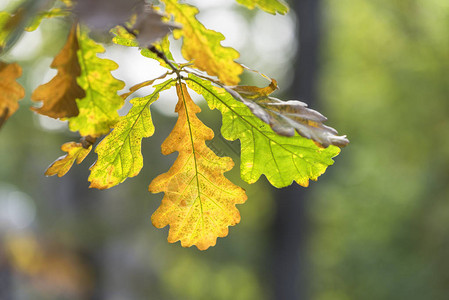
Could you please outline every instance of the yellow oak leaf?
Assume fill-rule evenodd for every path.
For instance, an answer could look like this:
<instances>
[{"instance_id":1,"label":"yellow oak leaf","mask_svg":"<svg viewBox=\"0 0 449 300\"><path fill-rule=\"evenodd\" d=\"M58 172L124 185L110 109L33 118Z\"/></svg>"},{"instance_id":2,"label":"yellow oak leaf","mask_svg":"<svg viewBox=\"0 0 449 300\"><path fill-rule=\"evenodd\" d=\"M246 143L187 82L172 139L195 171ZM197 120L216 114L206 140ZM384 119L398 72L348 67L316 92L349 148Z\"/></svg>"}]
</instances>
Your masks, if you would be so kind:
<instances>
[{"instance_id":1,"label":"yellow oak leaf","mask_svg":"<svg viewBox=\"0 0 449 300\"><path fill-rule=\"evenodd\" d=\"M228 233L228 227L237 224L240 220L240 213L234 205L244 203L247 198L245 191L228 180L223 174L231 169L235 165L230 157L218 157L206 146L205 141L213 139L214 134L212 130L204 125L196 116L201 110L191 99L184 84L177 85L177 91L179 99L175 110L178 114L178 120L173 130L161 146L164 156L177 151L179 155L169 171L156 177L149 186L149 191L153 193L165 192L164 197L160 206L151 217L154 227L160 228L170 225L168 240L171 244L179 240L184 248L196 245L198 249L203 250L215 245L217 237L225 237Z\"/></svg>"},{"instance_id":2,"label":"yellow oak leaf","mask_svg":"<svg viewBox=\"0 0 449 300\"><path fill-rule=\"evenodd\" d=\"M19 108L18 101L23 98L25 94L25 90L21 85L16 82L16 79L21 76L22 72L21 68L18 64L14 63L8 64L0 61L0 128L5 121Z\"/></svg>"},{"instance_id":3,"label":"yellow oak leaf","mask_svg":"<svg viewBox=\"0 0 449 300\"><path fill-rule=\"evenodd\" d=\"M219 78L221 82L227 85L236 85L240 81L239 76L243 71L243 67L234 61L239 57L239 53L235 49L228 47L224 47L220 44L224 37L222 34L206 28L195 17L198 12L198 8L185 4L181 4L176 0L162 0L165 4L165 12L173 15L175 22L182 25L182 29L174 30L173 33L174 38L178 39L183 38L182 55L188 60L192 60L193 66L199 69Z\"/></svg>"},{"instance_id":4,"label":"yellow oak leaf","mask_svg":"<svg viewBox=\"0 0 449 300\"><path fill-rule=\"evenodd\" d=\"M65 155L60 157L47 168L45 175L50 176L56 175L60 177L64 176L70 169L76 160L77 164L80 164L84 159L90 152L92 148L91 144L87 149L83 147L83 143L69 142L61 145L61 150L68 153Z\"/></svg>"},{"instance_id":5,"label":"yellow oak leaf","mask_svg":"<svg viewBox=\"0 0 449 300\"><path fill-rule=\"evenodd\" d=\"M258 7L263 10L269 13L274 14L278 13L283 14L287 13L289 9L287 5L284 1L280 0L237 0L237 2L243 5L244 5L250 9L255 9L253 8Z\"/></svg>"},{"instance_id":6,"label":"yellow oak leaf","mask_svg":"<svg viewBox=\"0 0 449 300\"><path fill-rule=\"evenodd\" d=\"M76 31L76 25L73 25L68 37L67 41L63 48L54 59L51 65L52 68L56 68L58 71L57 75L49 82L38 87L33 93L31 97L32 101L43 101L43 106L39 108L31 108L38 113L44 115L54 118L64 118L77 116L79 112L76 101L76 99L81 99L85 97L85 91L77 84L77 77L81 75L81 70L77 54L79 47Z\"/></svg>"}]
</instances>

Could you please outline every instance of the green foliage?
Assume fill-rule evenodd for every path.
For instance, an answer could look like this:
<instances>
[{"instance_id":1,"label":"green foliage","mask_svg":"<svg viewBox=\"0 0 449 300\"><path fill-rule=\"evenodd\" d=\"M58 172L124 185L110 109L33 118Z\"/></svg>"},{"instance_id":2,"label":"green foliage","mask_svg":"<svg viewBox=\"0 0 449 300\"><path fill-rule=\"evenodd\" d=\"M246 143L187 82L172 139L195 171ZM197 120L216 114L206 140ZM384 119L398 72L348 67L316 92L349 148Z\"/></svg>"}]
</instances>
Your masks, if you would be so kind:
<instances>
[{"instance_id":1,"label":"green foliage","mask_svg":"<svg viewBox=\"0 0 449 300\"><path fill-rule=\"evenodd\" d=\"M324 54L321 95L328 110L333 112L335 120L352 136L351 145L338 162L345 166L337 170L317 189L311 203L311 218L314 222L310 243L309 258L315 271L312 280L312 298L337 300L346 299L445 299L449 293L447 282L449 266L447 255L449 248L449 228L447 224L449 216L449 141L445 137L449 135L448 103L449 38L449 5L445 0L417 1L393 1L357 2L345 0L337 2L325 0L324 11L331 32L323 48Z\"/></svg>"},{"instance_id":2,"label":"green foliage","mask_svg":"<svg viewBox=\"0 0 449 300\"><path fill-rule=\"evenodd\" d=\"M177 82L172 79L170 79L154 87L155 91L148 96L135 98L130 101L133 106L126 116L121 117L114 127L112 132L103 139L96 148L95 151L99 156L97 162L92 166L89 178L92 187L102 189L109 188L123 182L126 178L136 176L140 171L143 166L143 160L141 152L141 142L142 138L152 136L154 132L154 126L151 119L150 105L158 99L160 92L170 88Z\"/></svg>"},{"instance_id":3,"label":"green foliage","mask_svg":"<svg viewBox=\"0 0 449 300\"><path fill-rule=\"evenodd\" d=\"M165 196L160 207L153 215L153 223L157 228L170 225L169 242L181 241L182 246L196 245L201 251L216 244L216 238L228 235L228 227L240 222L240 215L235 205L245 202L247 196L241 188L231 183L223 174L234 167L232 158L216 156L205 142L213 139L213 131L203 124L196 115L200 110L191 99L186 85L203 96L211 109L218 109L222 115L223 121L221 132L223 137L231 141L239 139L241 144L241 176L244 181L254 184L263 173L274 187L282 188L295 182L306 187L310 180L316 180L332 164L332 160L349 141L334 129L324 125L325 117L307 107L305 103L295 100L284 102L270 96L277 88L276 81L258 73L271 81L266 88L238 85L244 67L235 61L240 55L235 49L222 46L223 34L208 29L197 20L198 8L172 0L163 0L162 7L142 6L126 24L117 21L112 31L114 43L130 47L141 47L143 56L156 60L169 71L160 77L146 81L131 87L129 92L119 96L118 92L125 84L110 74L119 66L111 60L99 58L97 54L104 52L104 47L90 38L85 25L73 23L67 42L51 64L59 73L48 83L37 88L33 94L33 101L45 101L42 108L32 108L37 112L55 118L68 119L70 130L80 132L81 143L67 142L62 149L68 153L53 163L47 171L47 175L65 175L76 159L79 163L87 156L97 139L103 137L95 149L98 159L92 167L89 179L91 187L102 189L110 188L139 173L143 166L142 139L152 136L155 129L151 119L150 105L158 99L160 93L176 85L178 93L178 123L162 146L163 155L179 151L179 156L170 170L154 179L148 189L153 192L164 192ZM270 13L287 13L287 6L276 0L238 1L250 8L259 7ZM120 118L118 112L127 97L142 87L153 87L151 95L131 99L132 108ZM64 17L72 7L71 2L64 1L64 11L51 9L38 14L30 28L35 28L43 17ZM182 46L178 50L188 63L174 61L167 35L172 30L174 39L182 39ZM17 31L19 27L9 20L20 17L21 9L6 21L8 33L1 35L5 41L11 31ZM93 12L78 10L76 4L73 11L80 20ZM12 76L8 80L15 82L16 77Z\"/></svg>"},{"instance_id":4,"label":"green foliage","mask_svg":"<svg viewBox=\"0 0 449 300\"><path fill-rule=\"evenodd\" d=\"M294 181L303 186L308 186L309 179L315 180L324 173L327 167L333 164L332 157L336 156L340 151L339 147L332 146L325 148L319 147L312 141L298 135L291 137L279 136L266 124L251 113L248 107L235 99L223 89L217 88L207 81L191 75L188 82L190 87L206 99L211 109L218 109L223 116L222 135L230 141L240 139L241 147L241 173L242 179L249 183L255 183L263 173L273 186L280 188L290 185Z\"/></svg>"}]
</instances>

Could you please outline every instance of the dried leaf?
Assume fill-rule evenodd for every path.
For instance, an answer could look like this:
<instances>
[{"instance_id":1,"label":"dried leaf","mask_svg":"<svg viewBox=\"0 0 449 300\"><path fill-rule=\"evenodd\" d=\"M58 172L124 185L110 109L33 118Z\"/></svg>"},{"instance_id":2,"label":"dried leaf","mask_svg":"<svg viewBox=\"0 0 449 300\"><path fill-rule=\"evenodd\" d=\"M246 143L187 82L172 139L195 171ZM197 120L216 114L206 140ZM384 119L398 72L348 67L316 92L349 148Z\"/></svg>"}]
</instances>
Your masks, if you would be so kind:
<instances>
[{"instance_id":1,"label":"dried leaf","mask_svg":"<svg viewBox=\"0 0 449 300\"><path fill-rule=\"evenodd\" d=\"M183 247L189 247L195 244L199 250L203 250L215 245L217 237L225 237L228 233L228 227L237 224L240 220L240 213L234 205L244 203L247 197L243 189L235 185L224 177L223 173L230 170L235 165L230 157L218 157L206 146L205 141L212 139L214 135L212 130L204 125L196 116L201 110L191 99L184 84L181 87L178 83L177 90L179 99L176 109L178 120L173 130L162 145L162 152L165 156L178 150L179 155L174 164L167 173L160 175L152 181L149 187L149 191L154 193L165 192L161 205L152 216L153 225L160 228L170 225L168 241L172 243L180 240Z\"/></svg>"},{"instance_id":2,"label":"dried leaf","mask_svg":"<svg viewBox=\"0 0 449 300\"><path fill-rule=\"evenodd\" d=\"M97 54L105 51L103 46L90 39L86 31L82 31L79 35L79 44L78 59L81 65L82 72L77 81L80 86L84 89L86 93L85 97L79 98L77 104L79 111L78 115L69 119L69 128L73 131L79 131L80 135L97 137L108 133L119 117L117 110L121 108L124 102L117 92L125 87L124 82L115 78L111 74L112 71L118 68L118 64L111 60L97 57Z\"/></svg>"},{"instance_id":3,"label":"dried leaf","mask_svg":"<svg viewBox=\"0 0 449 300\"><path fill-rule=\"evenodd\" d=\"M250 108L251 112L265 123L269 124L276 133L283 136L295 136L295 131L302 136L313 140L324 147L331 145L342 147L346 146L350 141L344 136L338 136L338 132L334 129L323 124L327 119L320 113L314 110L307 108L307 104L298 100L282 101L276 98L268 96L278 87L274 78L269 86L264 88L260 88L253 86L239 86L225 87L226 91L232 95L235 99L240 101Z\"/></svg>"},{"instance_id":4,"label":"dried leaf","mask_svg":"<svg viewBox=\"0 0 449 300\"><path fill-rule=\"evenodd\" d=\"M217 88L207 81L190 74L187 82L192 89L203 96L211 109L217 108L222 114L223 118L221 132L224 138L231 141L239 139L241 146L241 178L249 183L255 183L263 173L272 185L278 188L288 186L294 181L303 186L308 186L309 179L316 180L325 171L328 166L333 164L332 158L340 153L340 148L331 145L327 148L319 147L311 140L302 137L297 134L291 137L281 136L276 133L265 123L251 112L245 104L236 100L222 88Z\"/></svg>"},{"instance_id":5,"label":"dried leaf","mask_svg":"<svg viewBox=\"0 0 449 300\"><path fill-rule=\"evenodd\" d=\"M130 101L133 106L126 116L122 116L114 126L113 131L102 140L98 145L95 150L98 155L98 159L95 164L91 167L91 173L89 178L91 188L106 189L112 187L122 182L127 178L136 176L140 171L143 165L143 160L141 152L141 142L142 138L152 136L154 132L154 127L152 122L150 110L149 106L158 99L160 92L169 88L175 84L176 80L170 79L154 87L155 90L150 96L135 98Z\"/></svg>"},{"instance_id":6,"label":"dried leaf","mask_svg":"<svg viewBox=\"0 0 449 300\"><path fill-rule=\"evenodd\" d=\"M274 14L278 13L283 14L287 13L289 9L288 8L287 4L286 4L281 0L235 0L239 3L249 8L249 9L253 9L256 7L258 7L263 10L269 13Z\"/></svg>"},{"instance_id":7,"label":"dried leaf","mask_svg":"<svg viewBox=\"0 0 449 300\"><path fill-rule=\"evenodd\" d=\"M151 5L146 5L143 11L138 14L136 21L133 25L132 30L137 31L136 36L140 46L143 47L151 47L155 43L163 39L166 35L170 34L173 29L180 29L181 27L175 23L163 21L164 15L157 11L152 8Z\"/></svg>"},{"instance_id":8,"label":"dried leaf","mask_svg":"<svg viewBox=\"0 0 449 300\"><path fill-rule=\"evenodd\" d=\"M47 168L45 175L50 176L56 175L60 177L64 176L70 169L75 161L76 159L77 164L80 164L90 152L93 146L89 146L87 149L83 147L82 143L69 142L61 145L61 150L68 153L65 155L60 157Z\"/></svg>"},{"instance_id":9,"label":"dried leaf","mask_svg":"<svg viewBox=\"0 0 449 300\"><path fill-rule=\"evenodd\" d=\"M94 0L96 1L88 0L77 0L75 3L74 10L81 22L87 25L94 30L108 30L116 25L121 24L129 20L134 10L140 11L145 1L141 0Z\"/></svg>"},{"instance_id":10,"label":"dried leaf","mask_svg":"<svg viewBox=\"0 0 449 300\"><path fill-rule=\"evenodd\" d=\"M81 75L81 68L78 59L77 52L79 48L78 40L76 34L76 25L73 25L65 45L59 53L54 59L51 65L52 68L57 68L58 72L56 76L49 82L38 87L33 93L31 97L32 101L43 101L43 106L39 108L30 108L40 114L55 118L66 118L78 115L79 111L75 100L85 97L85 91L77 84L77 77Z\"/></svg>"},{"instance_id":11,"label":"dried leaf","mask_svg":"<svg viewBox=\"0 0 449 300\"><path fill-rule=\"evenodd\" d=\"M182 30L174 30L173 34L176 39L183 38L182 53L185 59L194 61L192 66L206 72L210 75L217 76L223 84L234 85L240 81L239 76L243 70L242 66L234 61L239 57L239 53L235 49L228 47L224 47L220 44L224 37L221 33L206 29L195 17L198 12L198 8L185 4L181 4L174 0L162 0L165 4L165 12L173 15L175 22L182 25Z\"/></svg>"},{"instance_id":12,"label":"dried leaf","mask_svg":"<svg viewBox=\"0 0 449 300\"><path fill-rule=\"evenodd\" d=\"M18 102L21 99L25 96L25 90L21 85L16 82L16 79L21 76L22 70L20 66L16 63L7 64L0 61L0 129L2 125L19 107Z\"/></svg>"},{"instance_id":13,"label":"dried leaf","mask_svg":"<svg viewBox=\"0 0 449 300\"><path fill-rule=\"evenodd\" d=\"M130 91L121 95L122 98L125 99L138 90L144 87L152 85L154 82L156 80L165 78L168 74L169 73L164 73L159 77L155 79L145 81L135 85L130 88Z\"/></svg>"}]
</instances>

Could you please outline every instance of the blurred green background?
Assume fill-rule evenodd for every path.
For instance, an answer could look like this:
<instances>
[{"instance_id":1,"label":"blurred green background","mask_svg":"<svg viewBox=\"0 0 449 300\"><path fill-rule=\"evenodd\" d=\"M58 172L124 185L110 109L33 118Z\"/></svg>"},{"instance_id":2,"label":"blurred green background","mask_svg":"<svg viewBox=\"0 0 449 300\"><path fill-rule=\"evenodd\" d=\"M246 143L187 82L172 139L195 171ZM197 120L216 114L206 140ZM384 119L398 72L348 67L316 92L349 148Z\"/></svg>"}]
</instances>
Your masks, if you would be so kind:
<instances>
[{"instance_id":1,"label":"blurred green background","mask_svg":"<svg viewBox=\"0 0 449 300\"><path fill-rule=\"evenodd\" d=\"M336 162L318 181L311 184L298 217L305 219L307 230L295 237L303 243L297 256L302 262L294 289L302 290L286 299L339 300L380 299L449 299L449 100L449 2L445 0L407 0L335 1L320 1L319 12L321 28L318 32L320 43L316 83L316 102L312 105L329 118L328 124L349 137L351 144L336 158ZM50 163L63 153L58 149L62 143L78 139L77 135L69 132L65 123L37 116L29 110L31 91L55 75L48 68L53 57L63 45L68 26L63 20L45 20L38 31L25 35L12 52L2 59L19 62L25 71L20 81L27 90L27 97L20 102L21 108L0 130L0 299L174 299L179 300L226 299L247 300L277 299L276 289L292 288L275 282L273 270L273 255L277 246L275 225L277 195L264 178L254 185L243 184L236 168L226 175L247 190L248 201L240 207L242 222L231 229L228 237L218 240L217 245L204 252L166 243L167 229L159 230L151 225L150 217L160 203L163 194L152 195L147 192L148 183L157 175L167 170L176 155L165 157L160 153L160 145L175 124L173 94L163 95L152 110L156 134L143 142L144 168L138 177L130 179L109 191L88 190L88 168L94 161L93 155L62 178L46 177L42 174ZM189 1L203 8L199 17L208 27L221 31L228 37L225 43L238 49L242 55L241 62L279 80L282 91L294 90L298 46L295 14L276 16L244 9L230 0L212 1ZM137 50L109 45L105 56L116 60L121 66L114 75L127 83L127 87L158 73L157 65L140 57ZM199 100L203 108L200 118L210 127L219 128L217 112L212 112ZM226 146L217 136L213 145L238 162L237 145ZM288 98L288 92L278 97ZM5 8L8 1L0 0Z\"/></svg>"}]
</instances>

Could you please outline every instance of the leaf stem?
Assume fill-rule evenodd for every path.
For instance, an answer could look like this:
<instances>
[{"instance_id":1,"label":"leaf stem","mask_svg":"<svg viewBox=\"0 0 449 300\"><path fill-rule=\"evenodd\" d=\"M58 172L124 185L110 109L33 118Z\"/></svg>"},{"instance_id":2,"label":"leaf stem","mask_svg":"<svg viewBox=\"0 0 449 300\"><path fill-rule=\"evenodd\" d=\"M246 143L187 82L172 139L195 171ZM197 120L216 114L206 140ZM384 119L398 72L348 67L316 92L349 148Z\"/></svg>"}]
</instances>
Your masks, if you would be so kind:
<instances>
[{"instance_id":1,"label":"leaf stem","mask_svg":"<svg viewBox=\"0 0 449 300\"><path fill-rule=\"evenodd\" d=\"M180 69L179 69L169 60L167 58L164 53L160 51L153 45L151 47L147 47L147 49L155 54L161 59L171 68L174 73L176 73L178 78L183 78L181 74L180 76ZM129 27L124 24L121 24L122 27L127 31L134 36L136 36L136 35Z\"/></svg>"},{"instance_id":2,"label":"leaf stem","mask_svg":"<svg viewBox=\"0 0 449 300\"><path fill-rule=\"evenodd\" d=\"M155 46L152 46L147 49L154 53L161 59L176 73L178 78L182 78L182 76L180 74L180 70L174 66L172 62L169 60L167 58L164 53L158 50Z\"/></svg>"}]
</instances>

